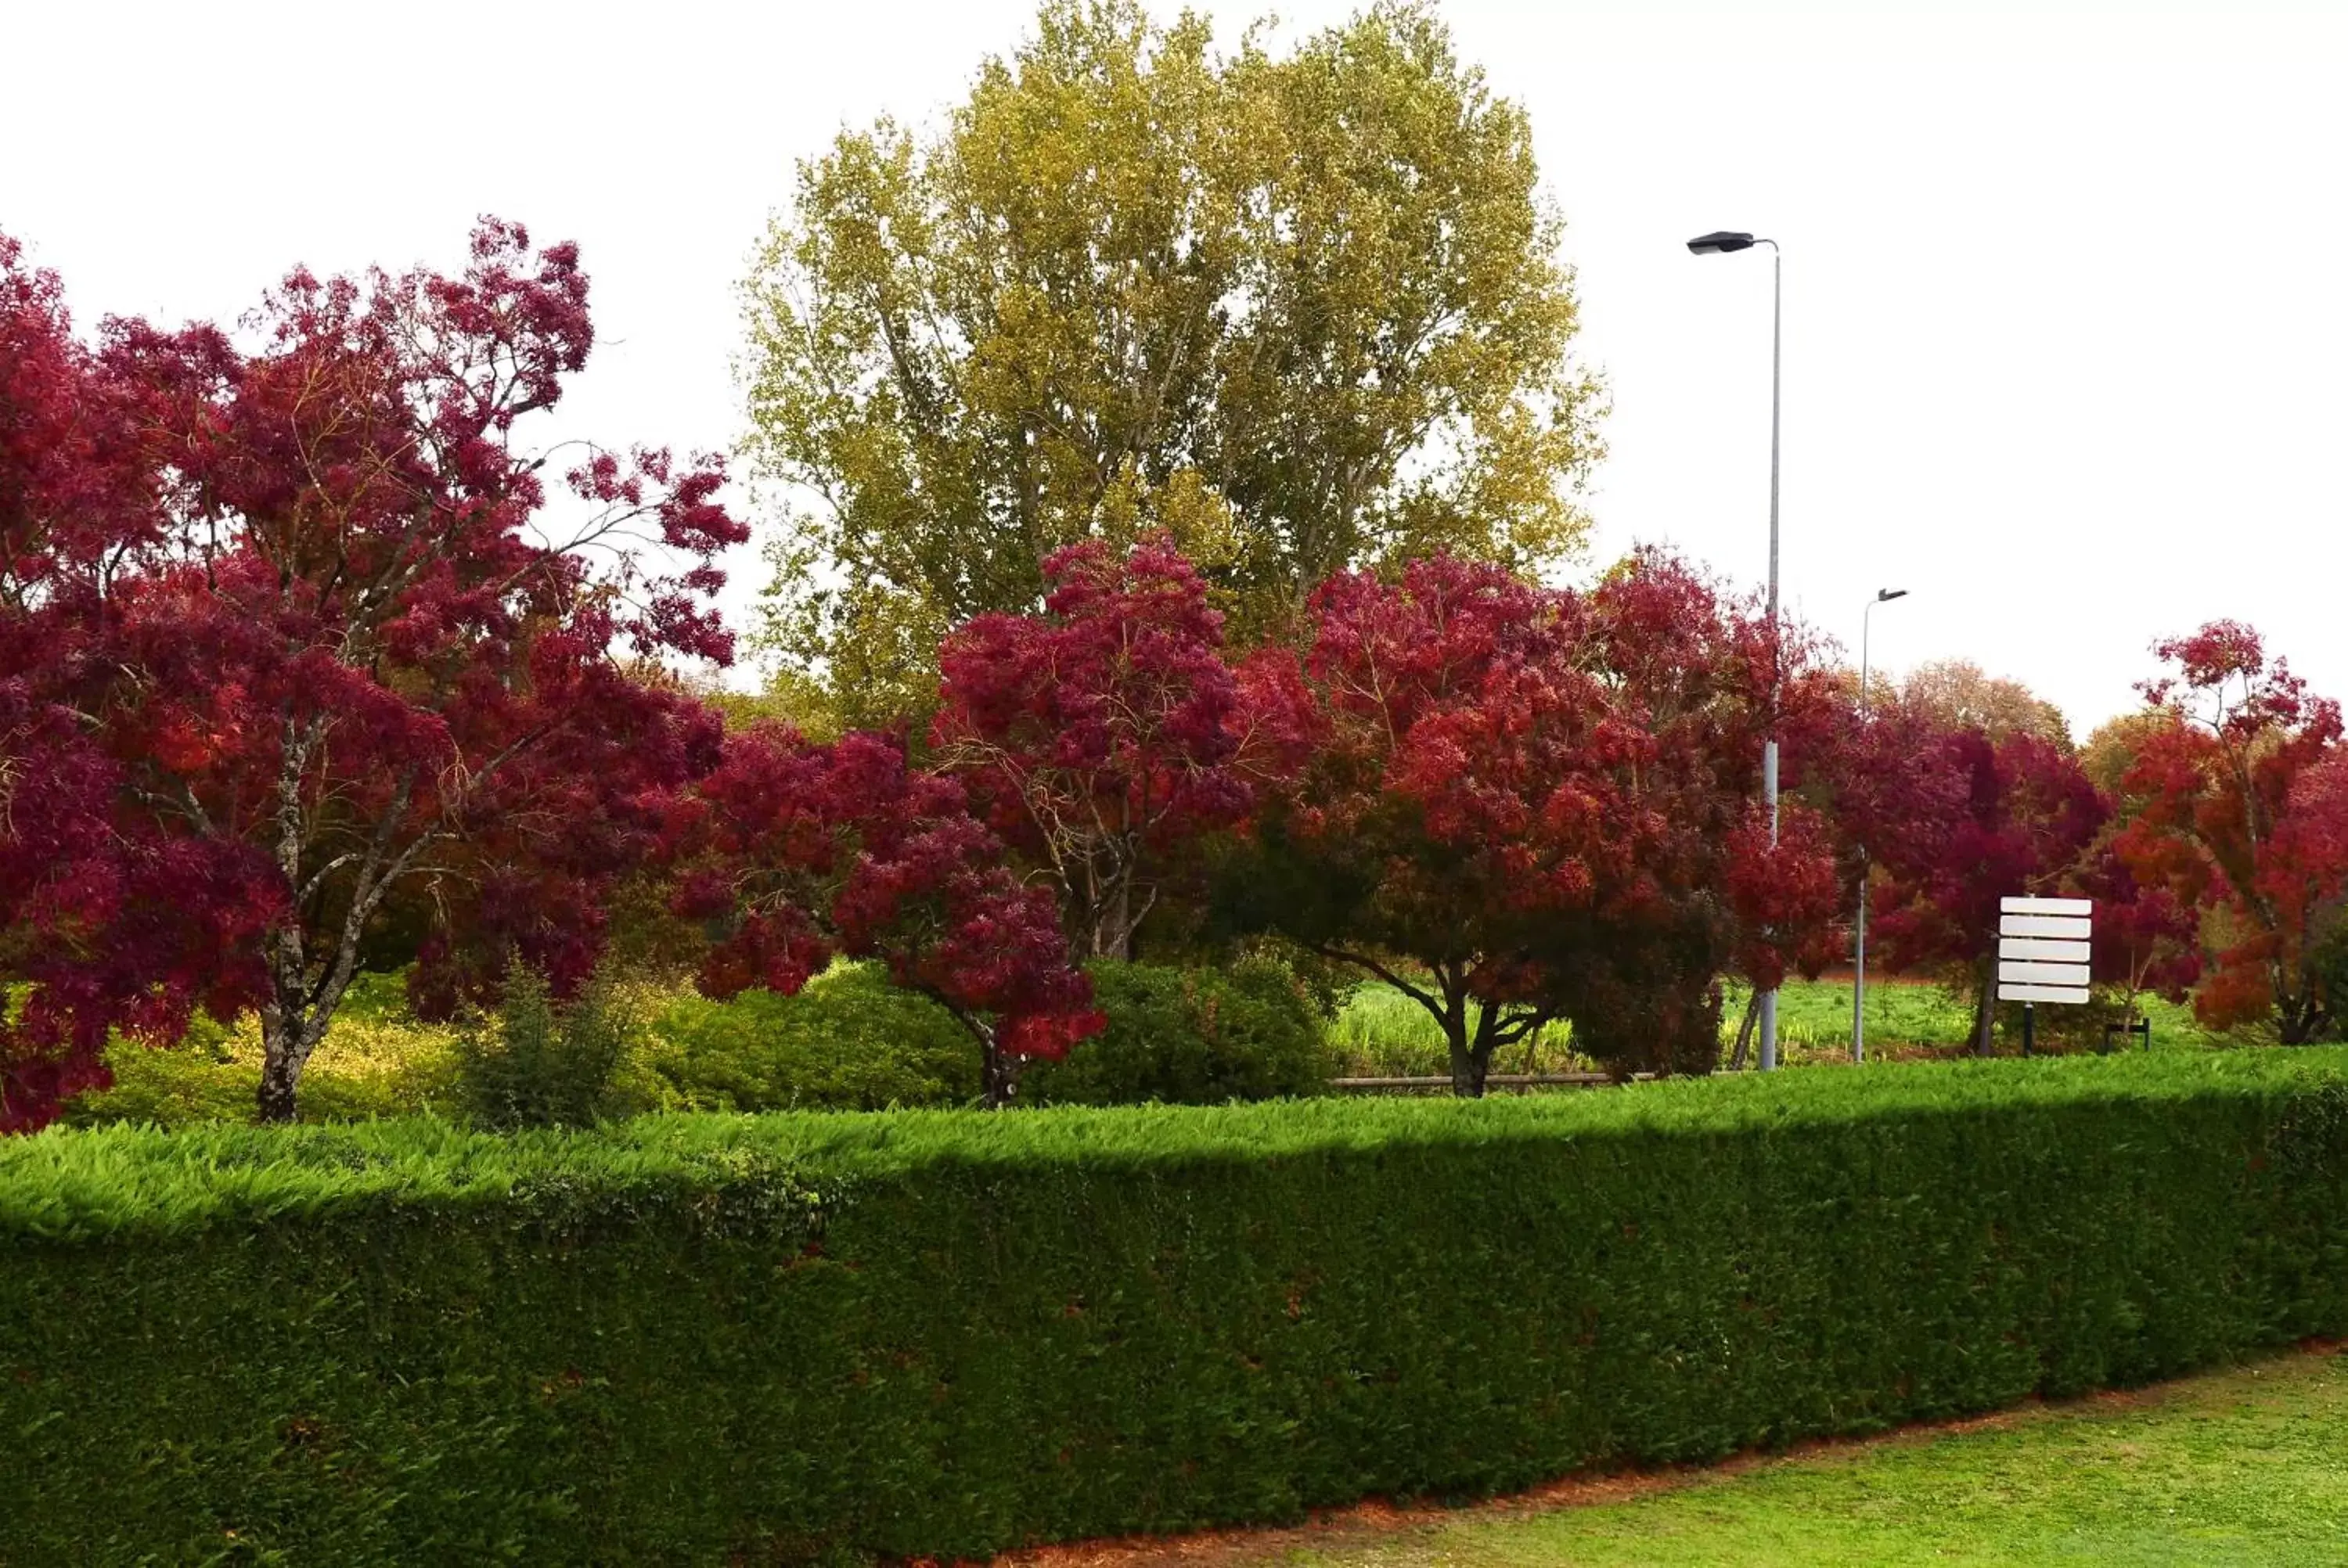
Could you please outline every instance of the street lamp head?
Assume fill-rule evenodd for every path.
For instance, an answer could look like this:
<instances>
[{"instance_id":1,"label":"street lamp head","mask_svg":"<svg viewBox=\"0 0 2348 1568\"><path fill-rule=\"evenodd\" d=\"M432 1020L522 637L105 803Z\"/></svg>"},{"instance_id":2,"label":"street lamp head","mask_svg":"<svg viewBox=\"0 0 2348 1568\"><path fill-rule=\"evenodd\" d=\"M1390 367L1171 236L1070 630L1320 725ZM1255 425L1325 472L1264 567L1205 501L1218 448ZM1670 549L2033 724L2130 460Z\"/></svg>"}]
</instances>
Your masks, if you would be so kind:
<instances>
[{"instance_id":1,"label":"street lamp head","mask_svg":"<svg viewBox=\"0 0 2348 1568\"><path fill-rule=\"evenodd\" d=\"M1704 235L1687 241L1689 250L1694 253L1700 255L1738 251L1750 248L1756 243L1756 236L1751 233L1722 231Z\"/></svg>"},{"instance_id":2,"label":"street lamp head","mask_svg":"<svg viewBox=\"0 0 2348 1568\"><path fill-rule=\"evenodd\" d=\"M1878 602L1892 600L1906 596L1910 591L1903 589L1884 589L1879 590L1876 597Z\"/></svg>"}]
</instances>

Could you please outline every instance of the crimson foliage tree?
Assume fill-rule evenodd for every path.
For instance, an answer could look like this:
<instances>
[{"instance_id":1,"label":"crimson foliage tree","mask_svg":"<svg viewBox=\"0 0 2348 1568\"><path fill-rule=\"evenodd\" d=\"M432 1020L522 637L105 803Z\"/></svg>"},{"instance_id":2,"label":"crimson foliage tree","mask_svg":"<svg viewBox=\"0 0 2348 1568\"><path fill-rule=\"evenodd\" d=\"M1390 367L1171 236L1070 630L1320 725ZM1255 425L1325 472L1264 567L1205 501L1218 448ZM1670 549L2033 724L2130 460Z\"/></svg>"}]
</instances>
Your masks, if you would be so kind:
<instances>
[{"instance_id":1,"label":"crimson foliage tree","mask_svg":"<svg viewBox=\"0 0 2348 1568\"><path fill-rule=\"evenodd\" d=\"M297 271L262 303L250 349L213 328L108 322L95 349L67 335L53 281L7 263L7 345L0 350L0 527L6 536L0 776L66 781L36 815L0 818L0 911L11 970L33 989L9 1036L11 1114L36 1121L65 1088L100 1080L95 1056L111 1023L170 1039L197 1005L258 1008L265 1050L259 1113L290 1119L301 1074L352 978L366 926L396 887L419 888L436 915L416 982L420 1003L445 1006L516 953L567 988L584 976L601 942L601 895L653 848L665 798L717 761L719 726L697 702L630 677L622 651L727 660L732 644L705 601L723 581L710 558L747 533L718 503L719 464L579 446L565 476L570 504L549 513L544 454L521 445L530 416L552 408L592 344L586 277L572 245L533 250L520 227L485 220L463 273L322 279Z\"/></svg>"},{"instance_id":2,"label":"crimson foliage tree","mask_svg":"<svg viewBox=\"0 0 2348 1568\"><path fill-rule=\"evenodd\" d=\"M1853 782L1851 823L1866 825L1872 858L1886 880L1876 929L1888 968L1929 967L1952 973L1971 990L1975 1003L1974 1048L1987 1053L1993 1018L2001 899L2007 896L2070 892L2109 815L2109 806L2072 755L2034 734L2016 730L1995 741L1976 728L1938 730L1928 721L1894 720L1883 726L1859 764L1877 775Z\"/></svg>"},{"instance_id":3,"label":"crimson foliage tree","mask_svg":"<svg viewBox=\"0 0 2348 1568\"><path fill-rule=\"evenodd\" d=\"M678 867L677 913L710 923L715 938L700 979L705 993L724 999L755 986L790 995L839 953L883 960L895 982L935 999L969 1030L981 1048L986 1102L998 1107L1011 1101L1023 1061L1056 1057L1102 1027L1086 977L1072 966L1051 893L1022 884L1005 865L1004 845L971 811L963 786L953 778L910 768L899 741L861 732L819 745L782 726L762 725L728 739L725 760L672 815L668 849Z\"/></svg>"},{"instance_id":4,"label":"crimson foliage tree","mask_svg":"<svg viewBox=\"0 0 2348 1568\"><path fill-rule=\"evenodd\" d=\"M940 654L943 687L932 736L941 764L963 777L997 830L1055 881L1076 950L1089 957L1130 958L1136 931L1156 901L1158 870L1202 832L1236 822L1252 802L1249 772L1270 760L1243 684L1222 657L1221 616L1207 605L1205 581L1168 542L1154 538L1120 556L1097 541L1064 548L1044 561L1047 596L1043 615L982 614L949 635Z\"/></svg>"},{"instance_id":5,"label":"crimson foliage tree","mask_svg":"<svg viewBox=\"0 0 2348 1568\"><path fill-rule=\"evenodd\" d=\"M2148 992L2178 1003L2184 1000L2200 977L2203 966L2199 936L2199 911L2168 886L2138 879L2116 847L2117 835L2108 833L2080 871L2074 890L2095 901L2090 970L2095 982L2111 989L2127 1010L2127 1021L2135 1021L2138 997Z\"/></svg>"},{"instance_id":6,"label":"crimson foliage tree","mask_svg":"<svg viewBox=\"0 0 2348 1568\"><path fill-rule=\"evenodd\" d=\"M1313 950L1379 977L1424 1007L1447 1035L1456 1092L1480 1094L1495 1050L1560 1018L1571 1020L1579 1047L1620 1069L1708 1070L1718 1057L1718 978L1740 955L1771 967L1833 903L1834 876L1800 813L1775 852L1746 792L1766 708L1766 641L1676 563L1643 555L1589 596L1530 586L1496 569L1441 557L1414 564L1392 585L1361 573L1334 578L1312 600L1313 639L1295 683L1313 753L1292 781L1270 793L1222 897L1241 923L1279 929Z\"/></svg>"},{"instance_id":7,"label":"crimson foliage tree","mask_svg":"<svg viewBox=\"0 0 2348 1568\"><path fill-rule=\"evenodd\" d=\"M1757 992L1778 987L1791 969L1814 977L1832 958L1840 907L1833 825L1797 793L1784 799L1776 832L1758 805L1765 737L1779 738L1789 791L1821 767L1849 712L1833 675L1818 663L1813 636L1796 623L1771 624L1756 605L1725 601L1715 586L1681 561L1642 549L1612 570L1590 597L1598 638L1589 657L1606 675L1618 704L1657 738L1657 754L1637 779L1643 796L1663 818L1670 847L1657 884L1676 900L1678 930L1708 933L1707 944L1678 943L1684 962L1633 948L1610 956L1606 981L1619 1006L1583 1004L1574 1016L1576 1037L1584 1051L1622 1061L1655 1052L1657 1065L1711 1061L1717 1028L1708 997L1724 967ZM1657 990L1641 977L1674 974L1682 1002L1661 1020L1645 1016ZM1639 927L1606 921L1596 931L1598 951L1635 938ZM1725 966L1709 942L1725 931L1730 944Z\"/></svg>"},{"instance_id":8,"label":"crimson foliage tree","mask_svg":"<svg viewBox=\"0 0 2348 1568\"><path fill-rule=\"evenodd\" d=\"M2172 672L2146 685L2145 696L2170 720L2148 732L2120 784L2129 819L2116 845L2139 880L2168 889L2184 904L2221 910L2228 937L2195 999L2198 1016L2218 1028L2271 1017L2285 1044L2320 1039L2341 1019L2342 999L2329 995L2315 958L2348 881L2348 788L2340 788L2343 718L2337 702L2312 696L2281 660L2268 661L2257 631L2238 622L2217 621L2153 650Z\"/></svg>"},{"instance_id":9,"label":"crimson foliage tree","mask_svg":"<svg viewBox=\"0 0 2348 1568\"><path fill-rule=\"evenodd\" d=\"M0 985L24 988L12 1005L0 1002L0 1132L43 1125L64 1097L105 1082L102 1053L108 1029L118 1026L150 1039L176 1036L199 1004L226 1017L259 997L253 967L221 964L220 955L248 948L277 906L263 860L234 846L187 842L112 810L128 782L91 717L52 691L55 659L77 653L52 643L60 601L112 580L131 553L154 548L161 528L158 477L140 459L141 404L73 333L56 276L24 267L18 244L0 235Z\"/></svg>"}]
</instances>

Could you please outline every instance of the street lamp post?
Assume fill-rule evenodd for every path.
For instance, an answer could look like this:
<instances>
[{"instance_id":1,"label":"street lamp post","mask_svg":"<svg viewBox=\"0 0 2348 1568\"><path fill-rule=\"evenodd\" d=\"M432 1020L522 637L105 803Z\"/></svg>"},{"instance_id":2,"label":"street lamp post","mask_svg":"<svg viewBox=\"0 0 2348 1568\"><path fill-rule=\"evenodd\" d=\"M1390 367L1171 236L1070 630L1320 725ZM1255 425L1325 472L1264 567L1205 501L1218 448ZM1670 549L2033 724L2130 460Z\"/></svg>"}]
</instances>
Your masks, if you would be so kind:
<instances>
[{"instance_id":1,"label":"street lamp post","mask_svg":"<svg viewBox=\"0 0 2348 1568\"><path fill-rule=\"evenodd\" d=\"M1864 1062L1864 1015L1865 953L1869 883L1869 866L1866 846L1861 845L1856 927L1852 1056L1854 1062ZM1869 711L1869 648L1872 608L1906 596L1909 589L1882 589L1864 608L1862 619L1862 660L1859 693L1862 720Z\"/></svg>"},{"instance_id":2,"label":"street lamp post","mask_svg":"<svg viewBox=\"0 0 2348 1568\"><path fill-rule=\"evenodd\" d=\"M1782 322L1782 255L1776 241L1745 232L1722 231L1688 241L1689 251L1699 255L1729 253L1767 244L1773 254L1772 413L1767 605L1771 655L1769 732L1765 740L1763 764L1764 800L1768 811L1773 848L1778 838L1778 749L1775 733L1780 674L1778 638L1779 457ZM1758 1066L1765 1072L1777 1067L1777 993L1773 988L1757 998L1760 1039Z\"/></svg>"}]
</instances>

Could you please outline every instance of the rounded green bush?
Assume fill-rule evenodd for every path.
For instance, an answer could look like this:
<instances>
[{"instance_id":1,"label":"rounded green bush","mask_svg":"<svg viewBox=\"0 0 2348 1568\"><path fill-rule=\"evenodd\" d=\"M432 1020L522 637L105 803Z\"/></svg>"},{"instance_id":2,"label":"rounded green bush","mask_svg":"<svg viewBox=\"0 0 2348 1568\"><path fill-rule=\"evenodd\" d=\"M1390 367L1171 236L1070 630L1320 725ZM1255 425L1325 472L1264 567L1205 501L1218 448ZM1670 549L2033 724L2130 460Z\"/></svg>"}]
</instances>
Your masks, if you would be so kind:
<instances>
[{"instance_id":1,"label":"rounded green bush","mask_svg":"<svg viewBox=\"0 0 2348 1568\"><path fill-rule=\"evenodd\" d=\"M1036 1061L1023 1073L1018 1097L1025 1102L1102 1105L1148 1102L1206 1104L1313 1094L1323 1090L1334 1068L1321 1015L1305 986L1285 967L1270 958L1249 958L1223 969L1181 968L1135 963L1097 963L1090 969L1098 1004L1109 1020L1103 1034L1077 1045L1063 1061Z\"/></svg>"},{"instance_id":2,"label":"rounded green bush","mask_svg":"<svg viewBox=\"0 0 2348 1568\"><path fill-rule=\"evenodd\" d=\"M946 1010L922 996L894 988L879 966L842 964L813 979L794 997L751 989L723 1004L688 993L675 996L654 1014L620 1086L651 1107L675 1110L878 1109L961 1103L979 1092L979 1053L973 1039Z\"/></svg>"}]
</instances>

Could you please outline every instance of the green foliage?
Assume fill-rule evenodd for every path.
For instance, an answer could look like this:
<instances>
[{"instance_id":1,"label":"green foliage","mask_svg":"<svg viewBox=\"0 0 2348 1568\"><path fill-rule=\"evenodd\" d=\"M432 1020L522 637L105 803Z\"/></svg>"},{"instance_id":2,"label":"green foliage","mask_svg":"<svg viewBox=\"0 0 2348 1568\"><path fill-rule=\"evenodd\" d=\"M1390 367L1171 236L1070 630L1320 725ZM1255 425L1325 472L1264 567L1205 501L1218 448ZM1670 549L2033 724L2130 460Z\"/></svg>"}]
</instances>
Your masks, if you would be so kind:
<instances>
[{"instance_id":1,"label":"green foliage","mask_svg":"<svg viewBox=\"0 0 2348 1568\"><path fill-rule=\"evenodd\" d=\"M1196 15L1155 26L1134 0L1050 0L1016 53L985 62L968 97L926 138L884 119L800 166L792 210L776 222L747 287L755 453L767 471L820 498L775 545L770 642L803 667L827 670L838 720L870 723L926 702L939 636L971 614L1032 608L1042 555L1073 540L1164 529L1217 580L1244 637L1283 622L1313 584L1337 568L1442 548L1531 570L1570 553L1586 530L1576 493L1594 456L1598 390L1568 354L1579 323L1570 274L1556 255L1563 224L1540 193L1528 119L1455 56L1447 29L1424 5L1384 4L1274 59L1252 37L1225 56Z\"/></svg>"},{"instance_id":2,"label":"green foliage","mask_svg":"<svg viewBox=\"0 0 2348 1568\"><path fill-rule=\"evenodd\" d=\"M762 723L784 723L816 742L837 741L842 729L836 702L822 683L797 668L783 666L771 671L762 692L748 693L720 687L708 692L705 700L720 713L729 732L744 731Z\"/></svg>"},{"instance_id":3,"label":"green foliage","mask_svg":"<svg viewBox=\"0 0 2348 1568\"><path fill-rule=\"evenodd\" d=\"M450 1030L417 1024L407 1015L403 980L396 974L358 976L304 1074L299 1116L309 1122L350 1121L458 1110L456 1034ZM159 1050L118 1037L106 1052L114 1087L67 1102L61 1120L72 1127L123 1122L174 1127L253 1120L263 1054L257 1022L249 1017L228 1028L199 1015L181 1046Z\"/></svg>"},{"instance_id":4,"label":"green foliage","mask_svg":"<svg viewBox=\"0 0 2348 1568\"><path fill-rule=\"evenodd\" d=\"M1332 1071L1321 1019L1311 994L1285 967L1269 958L1252 957L1222 969L1169 968L1137 963L1101 962L1090 968L1098 1004L1110 1020L1103 1034L1077 1045L1064 1061L1036 1061L1021 1075L1019 1099L1031 1103L1105 1105L1150 1102L1203 1104L1307 1095L1323 1090Z\"/></svg>"},{"instance_id":5,"label":"green foliage","mask_svg":"<svg viewBox=\"0 0 2348 1568\"><path fill-rule=\"evenodd\" d=\"M0 1144L0 1426L13 1440L0 1483L0 1558L12 1562L815 1563L858 1553L976 1555L1029 1541L1287 1517L1369 1493L1473 1495L1596 1464L1679 1460L2157 1378L2348 1325L2348 1050L1920 1063L1647 1085L1581 1096L1108 1110L653 1118L588 1132L488 1136L427 1121L325 1128L61 1131Z\"/></svg>"},{"instance_id":6,"label":"green foliage","mask_svg":"<svg viewBox=\"0 0 2348 1568\"><path fill-rule=\"evenodd\" d=\"M544 979L526 965L516 964L509 975L495 1014L469 1019L458 1033L458 1091L464 1112L478 1124L491 1128L589 1126L614 1112L613 1080L627 1047L629 1031L606 980L597 978L565 1005L552 999Z\"/></svg>"},{"instance_id":7,"label":"green foliage","mask_svg":"<svg viewBox=\"0 0 2348 1568\"><path fill-rule=\"evenodd\" d=\"M869 1110L969 1102L979 1091L979 1048L948 1011L921 995L892 987L879 966L842 964L814 979L795 997L753 989L722 1004L686 992L672 997L653 1017L628 1080L642 1102L668 1110L755 1112L796 1109Z\"/></svg>"},{"instance_id":8,"label":"green foliage","mask_svg":"<svg viewBox=\"0 0 2348 1568\"><path fill-rule=\"evenodd\" d=\"M219 1027L204 1018L180 1047L161 1050L118 1039L106 1054L115 1082L107 1091L83 1095L66 1102L60 1120L70 1127L123 1122L173 1127L216 1122L252 1121L261 1076L258 1063L240 1063L221 1044L198 1037L215 1034ZM314 1102L301 1106L305 1118L315 1114Z\"/></svg>"},{"instance_id":9,"label":"green foliage","mask_svg":"<svg viewBox=\"0 0 2348 1568\"><path fill-rule=\"evenodd\" d=\"M2330 1035L2333 1039L2348 1039L2348 911L2336 907L2327 910L2318 937L2310 946L2308 967L2315 989L2333 1020Z\"/></svg>"},{"instance_id":10,"label":"green foliage","mask_svg":"<svg viewBox=\"0 0 2348 1568\"><path fill-rule=\"evenodd\" d=\"M612 1112L658 1111L864 1110L966 1104L977 1094L976 1049L953 1019L924 998L891 988L876 968L840 964L791 999L755 990L721 1004L674 987L622 986L616 1001L628 1025L628 1049L613 1077ZM1111 979L1101 990L1111 1021L1106 1053L1122 1062L1113 1075L1090 1064L1082 1047L1066 1066L1036 1068L1021 1095L1048 1094L1091 1104L1108 1092L1169 1101L1231 1097L1218 1091L1194 1095L1166 1081L1138 1088L1156 1071L1227 1072L1241 1083L1278 1082L1272 1093L1313 1093L1329 1075L1446 1074L1448 1054L1440 1030L1420 1007L1389 988L1325 972L1300 974L1297 958L1265 955L1241 959L1232 974L1294 973L1324 1020L1317 1049L1295 1044L1252 1056L1257 1035L1225 1032L1202 1044L1187 1012L1158 1009L1150 1025L1183 1040L1161 1052L1128 1017L1133 1009L1155 1009L1178 981L1142 982L1129 997ZM364 975L355 983L304 1079L303 1121L342 1122L433 1112L460 1115L455 1031L413 1022L400 975ZM81 1127L124 1121L172 1127L252 1120L261 1060L257 1030L250 1019L229 1030L200 1019L184 1047L162 1051L119 1040L108 1052L115 1088L69 1102L64 1121ZM1879 1057L1922 1048L1950 1052L1966 1045L1972 1015L1963 1002L1936 986L1885 983L1869 987L1869 1041ZM1781 1045L1788 1063L1838 1061L1848 1052L1849 987L1793 980L1780 991ZM2188 1008L2141 997L2138 1008L2154 1018L2154 1050L2222 1048L2236 1041L2199 1028ZM1568 1025L1545 1029L1531 1053L1515 1046L1496 1061L1496 1071L1567 1071L1591 1065L1572 1053ZM1285 1002L1246 1000L1266 979L1241 980L1241 1017L1292 1026ZM1221 994L1216 969L1190 969L1203 994ZM1216 1051L1237 1047L1252 1065L1209 1065ZM1999 1050L2018 1050L2018 1020L2003 1028ZM1733 987L1725 1014L1732 1031L1745 996Z\"/></svg>"}]
</instances>

